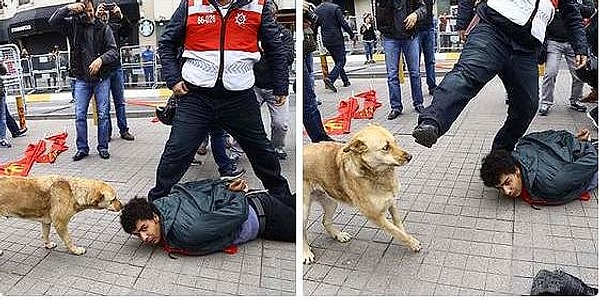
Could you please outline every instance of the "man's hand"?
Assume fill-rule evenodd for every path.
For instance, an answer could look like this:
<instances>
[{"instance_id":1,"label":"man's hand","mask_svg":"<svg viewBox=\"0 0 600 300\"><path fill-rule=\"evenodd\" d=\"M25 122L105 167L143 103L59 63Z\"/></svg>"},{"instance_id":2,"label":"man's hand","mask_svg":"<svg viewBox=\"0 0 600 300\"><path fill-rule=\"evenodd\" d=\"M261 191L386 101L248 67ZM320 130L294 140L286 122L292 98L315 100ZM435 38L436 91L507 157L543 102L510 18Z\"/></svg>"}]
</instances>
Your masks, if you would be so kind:
<instances>
[{"instance_id":1,"label":"man's hand","mask_svg":"<svg viewBox=\"0 0 600 300\"><path fill-rule=\"evenodd\" d=\"M465 42L466 40L466 30L458 30L458 36L460 41Z\"/></svg>"},{"instance_id":2,"label":"man's hand","mask_svg":"<svg viewBox=\"0 0 600 300\"><path fill-rule=\"evenodd\" d=\"M188 93L189 90L188 89L183 81L179 81L172 89L172 90L176 96L182 96Z\"/></svg>"},{"instance_id":3,"label":"man's hand","mask_svg":"<svg viewBox=\"0 0 600 300\"><path fill-rule=\"evenodd\" d=\"M103 63L101 58L99 57L93 61L90 65L88 69L90 75L95 76L99 71Z\"/></svg>"},{"instance_id":4,"label":"man's hand","mask_svg":"<svg viewBox=\"0 0 600 300\"><path fill-rule=\"evenodd\" d=\"M575 60L575 65L576 69L579 69L585 66L587 62L587 56L583 55L576 55Z\"/></svg>"},{"instance_id":5,"label":"man's hand","mask_svg":"<svg viewBox=\"0 0 600 300\"><path fill-rule=\"evenodd\" d=\"M67 6L67 8L71 11L77 14L83 12L85 9L85 7L83 3L74 3Z\"/></svg>"},{"instance_id":6,"label":"man's hand","mask_svg":"<svg viewBox=\"0 0 600 300\"><path fill-rule=\"evenodd\" d=\"M405 28L409 30L413 28L415 25L418 19L418 18L417 14L413 12L404 20Z\"/></svg>"},{"instance_id":7,"label":"man's hand","mask_svg":"<svg viewBox=\"0 0 600 300\"><path fill-rule=\"evenodd\" d=\"M123 15L119 6L115 5L113 9L111 10L111 14L119 19L122 19L123 17Z\"/></svg>"},{"instance_id":8,"label":"man's hand","mask_svg":"<svg viewBox=\"0 0 600 300\"><path fill-rule=\"evenodd\" d=\"M576 137L581 141L590 141L590 133L589 129L585 128L582 128L578 130Z\"/></svg>"},{"instance_id":9,"label":"man's hand","mask_svg":"<svg viewBox=\"0 0 600 300\"><path fill-rule=\"evenodd\" d=\"M275 105L277 106L281 106L286 102L287 98L287 96L281 95L279 96L275 96Z\"/></svg>"},{"instance_id":10,"label":"man's hand","mask_svg":"<svg viewBox=\"0 0 600 300\"><path fill-rule=\"evenodd\" d=\"M235 192L247 192L249 188L247 183L244 179L238 178L229 184L228 187L229 190Z\"/></svg>"}]
</instances>

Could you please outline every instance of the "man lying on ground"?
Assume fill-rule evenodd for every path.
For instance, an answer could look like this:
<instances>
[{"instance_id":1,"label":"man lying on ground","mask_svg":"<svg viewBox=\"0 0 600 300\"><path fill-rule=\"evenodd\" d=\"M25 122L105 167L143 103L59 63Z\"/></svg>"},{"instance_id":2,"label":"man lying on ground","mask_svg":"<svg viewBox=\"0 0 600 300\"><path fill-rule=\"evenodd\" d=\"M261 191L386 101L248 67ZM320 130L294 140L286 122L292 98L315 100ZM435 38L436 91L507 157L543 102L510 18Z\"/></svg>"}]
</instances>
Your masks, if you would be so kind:
<instances>
[{"instance_id":1,"label":"man lying on ground","mask_svg":"<svg viewBox=\"0 0 600 300\"><path fill-rule=\"evenodd\" d=\"M598 161L597 144L590 142L590 132L586 129L580 129L576 136L564 130L557 131L551 130L529 134L520 138L514 150L510 152L503 150L494 150L483 159L480 176L486 186L497 188L502 194L516 198L520 198L531 204L550 205L560 205L576 199L589 200L589 192L594 190L598 183Z\"/></svg>"},{"instance_id":2,"label":"man lying on ground","mask_svg":"<svg viewBox=\"0 0 600 300\"><path fill-rule=\"evenodd\" d=\"M206 179L201 181L189 182L175 185L169 194L152 202L136 197L124 206L121 212L120 221L125 232L137 236L143 243L152 245L160 244L166 252L190 255L203 255L224 250L232 245L239 245L258 238L289 242L295 242L295 198L276 199L265 191L249 191L246 182L240 178L228 184L221 180Z\"/></svg>"}]
</instances>

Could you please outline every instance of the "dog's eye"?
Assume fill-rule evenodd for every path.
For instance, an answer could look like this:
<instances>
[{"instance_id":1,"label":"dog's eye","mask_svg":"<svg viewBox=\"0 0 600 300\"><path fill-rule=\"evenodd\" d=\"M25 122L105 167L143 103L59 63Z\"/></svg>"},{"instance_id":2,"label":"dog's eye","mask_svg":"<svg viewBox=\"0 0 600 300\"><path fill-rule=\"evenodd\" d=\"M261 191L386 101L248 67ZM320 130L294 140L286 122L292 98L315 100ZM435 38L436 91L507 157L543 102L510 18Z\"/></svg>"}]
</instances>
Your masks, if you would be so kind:
<instances>
[{"instance_id":1,"label":"dog's eye","mask_svg":"<svg viewBox=\"0 0 600 300\"><path fill-rule=\"evenodd\" d=\"M390 147L389 143L385 143L387 144L382 148L382 150L387 151L391 148Z\"/></svg>"}]
</instances>

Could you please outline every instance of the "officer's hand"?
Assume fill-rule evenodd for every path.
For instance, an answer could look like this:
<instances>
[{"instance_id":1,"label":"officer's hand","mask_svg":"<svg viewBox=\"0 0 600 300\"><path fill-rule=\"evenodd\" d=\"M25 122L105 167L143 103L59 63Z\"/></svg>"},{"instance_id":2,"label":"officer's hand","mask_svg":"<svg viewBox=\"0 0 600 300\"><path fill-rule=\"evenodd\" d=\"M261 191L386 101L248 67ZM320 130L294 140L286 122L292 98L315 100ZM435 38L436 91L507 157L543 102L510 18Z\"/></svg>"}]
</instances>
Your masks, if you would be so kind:
<instances>
[{"instance_id":1,"label":"officer's hand","mask_svg":"<svg viewBox=\"0 0 600 300\"><path fill-rule=\"evenodd\" d=\"M237 179L236 179L228 185L228 189L231 191L236 192L247 192L248 190L248 185L246 181L243 179L239 178Z\"/></svg>"},{"instance_id":2,"label":"officer's hand","mask_svg":"<svg viewBox=\"0 0 600 300\"><path fill-rule=\"evenodd\" d=\"M581 128L577 133L576 137L581 141L589 141L590 139L590 133L589 129L585 128Z\"/></svg>"},{"instance_id":3,"label":"officer's hand","mask_svg":"<svg viewBox=\"0 0 600 300\"><path fill-rule=\"evenodd\" d=\"M458 30L458 36L460 41L465 42L466 40L466 30Z\"/></svg>"},{"instance_id":4,"label":"officer's hand","mask_svg":"<svg viewBox=\"0 0 600 300\"><path fill-rule=\"evenodd\" d=\"M99 71L102 65L102 59L99 57L93 61L90 65L88 69L90 75L95 76Z\"/></svg>"},{"instance_id":5,"label":"officer's hand","mask_svg":"<svg viewBox=\"0 0 600 300\"><path fill-rule=\"evenodd\" d=\"M188 93L189 90L188 89L183 81L179 81L172 89L172 90L176 96L182 96Z\"/></svg>"},{"instance_id":6,"label":"officer's hand","mask_svg":"<svg viewBox=\"0 0 600 300\"><path fill-rule=\"evenodd\" d=\"M413 12L404 20L405 28L409 30L414 27L416 23L418 18L417 14Z\"/></svg>"},{"instance_id":7,"label":"officer's hand","mask_svg":"<svg viewBox=\"0 0 600 300\"><path fill-rule=\"evenodd\" d=\"M576 55L575 60L575 65L576 69L579 69L585 66L587 62L587 56L583 55Z\"/></svg>"},{"instance_id":8,"label":"officer's hand","mask_svg":"<svg viewBox=\"0 0 600 300\"><path fill-rule=\"evenodd\" d=\"M277 106L281 106L286 102L287 98L287 96L282 95L280 96L275 96L275 105Z\"/></svg>"},{"instance_id":9,"label":"officer's hand","mask_svg":"<svg viewBox=\"0 0 600 300\"><path fill-rule=\"evenodd\" d=\"M68 9L75 13L80 13L84 11L85 9L85 5L82 3L74 3L67 6Z\"/></svg>"}]
</instances>

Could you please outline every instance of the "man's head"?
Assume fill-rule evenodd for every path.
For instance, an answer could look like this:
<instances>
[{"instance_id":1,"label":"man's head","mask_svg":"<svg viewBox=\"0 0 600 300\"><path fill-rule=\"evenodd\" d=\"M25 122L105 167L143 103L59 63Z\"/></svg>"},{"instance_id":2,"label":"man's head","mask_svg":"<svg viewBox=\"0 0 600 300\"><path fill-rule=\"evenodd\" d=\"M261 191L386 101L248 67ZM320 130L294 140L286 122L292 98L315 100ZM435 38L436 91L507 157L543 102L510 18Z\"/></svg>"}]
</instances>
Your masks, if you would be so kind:
<instances>
[{"instance_id":1,"label":"man's head","mask_svg":"<svg viewBox=\"0 0 600 300\"><path fill-rule=\"evenodd\" d=\"M137 197L134 198L124 205L121 211L120 222L125 232L136 236L146 244L158 244L161 240L161 230L160 213L155 206L144 198Z\"/></svg>"},{"instance_id":2,"label":"man's head","mask_svg":"<svg viewBox=\"0 0 600 300\"><path fill-rule=\"evenodd\" d=\"M81 13L86 17L82 18L82 21L89 24L93 22L95 13L95 8L94 4L92 0L76 0L76 3L81 3L85 6L83 13Z\"/></svg>"},{"instance_id":3,"label":"man's head","mask_svg":"<svg viewBox=\"0 0 600 300\"><path fill-rule=\"evenodd\" d=\"M503 150L494 150L482 160L482 166L480 172L480 176L486 186L497 188L501 193L511 197L517 197L521 194L522 188L522 181L521 172L517 162L512 156L510 151Z\"/></svg>"}]
</instances>

